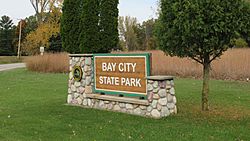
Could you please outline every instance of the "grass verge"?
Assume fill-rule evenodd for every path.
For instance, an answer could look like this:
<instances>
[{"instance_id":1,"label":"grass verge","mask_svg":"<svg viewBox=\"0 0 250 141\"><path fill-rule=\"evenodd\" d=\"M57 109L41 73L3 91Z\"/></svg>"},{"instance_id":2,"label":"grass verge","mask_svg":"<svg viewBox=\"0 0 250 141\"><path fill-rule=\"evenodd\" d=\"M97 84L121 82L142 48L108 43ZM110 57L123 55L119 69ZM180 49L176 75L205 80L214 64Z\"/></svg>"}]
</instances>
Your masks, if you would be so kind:
<instances>
[{"instance_id":1,"label":"grass verge","mask_svg":"<svg viewBox=\"0 0 250 141\"><path fill-rule=\"evenodd\" d=\"M215 141L228 140L246 141L250 139L250 109L249 105L250 101L250 83L242 82L233 82L212 80L211 84L210 101L212 105L210 112L200 112L200 95L202 82L200 80L188 79L179 79L175 80L179 114L170 117L158 120L119 113L74 107L64 105L67 97L67 80L68 76L65 74L45 74L26 71L24 68L10 71L0 72L0 140L7 141L14 141L18 140L23 141L43 140L52 141L70 140L77 141L113 141L142 140L151 141L184 140L188 141L192 140Z\"/></svg>"},{"instance_id":2,"label":"grass verge","mask_svg":"<svg viewBox=\"0 0 250 141\"><path fill-rule=\"evenodd\" d=\"M24 59L28 57L23 57L23 56L19 59L15 56L0 56L0 64L6 64L15 63L19 63L23 62Z\"/></svg>"}]
</instances>

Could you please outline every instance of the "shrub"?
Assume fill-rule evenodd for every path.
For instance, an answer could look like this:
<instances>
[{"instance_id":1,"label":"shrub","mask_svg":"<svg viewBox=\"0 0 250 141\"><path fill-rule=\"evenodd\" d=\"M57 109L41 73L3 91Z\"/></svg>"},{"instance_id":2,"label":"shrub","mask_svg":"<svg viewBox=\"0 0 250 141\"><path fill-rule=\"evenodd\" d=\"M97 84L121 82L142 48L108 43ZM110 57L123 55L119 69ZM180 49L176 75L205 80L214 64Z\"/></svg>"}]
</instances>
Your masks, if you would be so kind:
<instances>
[{"instance_id":1,"label":"shrub","mask_svg":"<svg viewBox=\"0 0 250 141\"><path fill-rule=\"evenodd\" d=\"M26 59L25 60L26 65L28 70L33 71L39 72L52 73L65 73L69 71L69 58L67 53L57 53L55 54L49 53L42 56L39 55L35 56L29 57Z\"/></svg>"},{"instance_id":2,"label":"shrub","mask_svg":"<svg viewBox=\"0 0 250 141\"><path fill-rule=\"evenodd\" d=\"M248 46L247 42L242 38L238 38L240 39L236 39L235 42L235 47L239 48L243 48Z\"/></svg>"}]
</instances>

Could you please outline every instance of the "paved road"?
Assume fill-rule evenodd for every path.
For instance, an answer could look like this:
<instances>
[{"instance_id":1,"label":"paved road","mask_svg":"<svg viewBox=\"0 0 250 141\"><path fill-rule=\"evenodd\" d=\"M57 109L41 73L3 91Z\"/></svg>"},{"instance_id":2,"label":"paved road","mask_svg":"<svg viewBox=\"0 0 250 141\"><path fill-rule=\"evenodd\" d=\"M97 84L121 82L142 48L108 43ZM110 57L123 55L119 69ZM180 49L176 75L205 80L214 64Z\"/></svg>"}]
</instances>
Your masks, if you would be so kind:
<instances>
[{"instance_id":1,"label":"paved road","mask_svg":"<svg viewBox=\"0 0 250 141\"><path fill-rule=\"evenodd\" d=\"M12 64L4 64L0 65L0 71L3 71L17 68L22 68L26 67L25 63L14 63Z\"/></svg>"}]
</instances>

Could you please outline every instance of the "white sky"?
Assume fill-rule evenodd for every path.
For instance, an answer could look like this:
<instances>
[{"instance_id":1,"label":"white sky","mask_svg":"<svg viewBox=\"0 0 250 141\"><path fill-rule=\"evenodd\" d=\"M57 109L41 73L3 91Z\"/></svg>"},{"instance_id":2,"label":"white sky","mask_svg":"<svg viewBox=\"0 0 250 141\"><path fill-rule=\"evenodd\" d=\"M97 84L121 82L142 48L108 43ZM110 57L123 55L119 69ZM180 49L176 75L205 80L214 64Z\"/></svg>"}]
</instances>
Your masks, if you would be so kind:
<instances>
[{"instance_id":1,"label":"white sky","mask_svg":"<svg viewBox=\"0 0 250 141\"><path fill-rule=\"evenodd\" d=\"M155 14L157 7L157 0L120 0L119 9L119 15L122 16L129 16L136 17L140 23L141 22L144 21L148 19L156 17L156 12ZM0 0L0 17L4 15L11 17L15 24L17 23L18 19L24 19L24 18L34 14L35 12L31 4L30 5L30 0Z\"/></svg>"}]
</instances>

